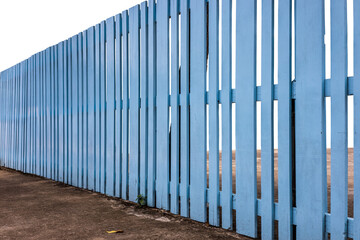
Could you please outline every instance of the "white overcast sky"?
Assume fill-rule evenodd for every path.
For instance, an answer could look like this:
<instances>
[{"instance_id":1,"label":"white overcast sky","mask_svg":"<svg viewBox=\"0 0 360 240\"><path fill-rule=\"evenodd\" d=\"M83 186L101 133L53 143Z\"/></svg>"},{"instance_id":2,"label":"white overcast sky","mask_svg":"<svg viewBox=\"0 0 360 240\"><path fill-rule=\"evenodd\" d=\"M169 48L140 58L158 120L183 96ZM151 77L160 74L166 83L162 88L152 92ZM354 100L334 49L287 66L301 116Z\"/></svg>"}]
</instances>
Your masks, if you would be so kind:
<instances>
[{"instance_id":1,"label":"white overcast sky","mask_svg":"<svg viewBox=\"0 0 360 240\"><path fill-rule=\"evenodd\" d=\"M28 58L32 55L64 40L88 28L137 4L144 2L142 0L47 0L0 0L0 72ZM326 33L325 37L326 51L326 78L331 78L330 59L330 0L325 0L325 17ZM353 76L353 0L347 0L348 4L348 27L349 33L348 37L349 59L349 76ZM352 97L349 100L349 146L353 146L353 106ZM261 32L258 31L258 54L257 58L258 64L258 83L260 83L261 73L261 50ZM330 99L327 98L327 145L329 148L331 142L330 133ZM276 35L277 31L277 17L275 17L275 82L277 82L277 39ZM275 145L277 148L277 104L275 104ZM258 121L258 148L261 144L260 129L260 121ZM261 16L259 13L258 20L258 28L260 31L261 25ZM261 13L261 0L258 0L258 12ZM275 16L277 16L277 6L278 0L275 0ZM235 0L233 0L233 15L235 15ZM233 52L233 72L235 65L235 55ZM260 107L258 110L258 120L260 120ZM235 34L233 34L233 42L235 39ZM233 30L235 30L235 24L233 24ZM232 128L235 129L235 123ZM232 142L235 143L234 137Z\"/></svg>"}]
</instances>

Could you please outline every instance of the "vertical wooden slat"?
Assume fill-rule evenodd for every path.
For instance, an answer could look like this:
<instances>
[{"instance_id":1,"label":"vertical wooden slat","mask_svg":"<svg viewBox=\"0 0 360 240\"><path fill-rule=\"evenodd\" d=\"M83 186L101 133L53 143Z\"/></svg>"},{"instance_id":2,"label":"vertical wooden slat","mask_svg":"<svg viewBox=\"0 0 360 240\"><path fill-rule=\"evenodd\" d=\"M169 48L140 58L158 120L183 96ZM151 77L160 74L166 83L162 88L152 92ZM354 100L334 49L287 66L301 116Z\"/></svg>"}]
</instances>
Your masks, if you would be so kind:
<instances>
[{"instance_id":1,"label":"vertical wooden slat","mask_svg":"<svg viewBox=\"0 0 360 240\"><path fill-rule=\"evenodd\" d=\"M106 194L109 195L114 196L114 175L115 153L115 121L115 104L114 106L115 98L115 52L114 19L113 17L106 19L106 84L106 146L106 185Z\"/></svg>"},{"instance_id":2,"label":"vertical wooden slat","mask_svg":"<svg viewBox=\"0 0 360 240\"><path fill-rule=\"evenodd\" d=\"M169 88L169 6L169 0L158 0L156 13L157 23L157 96L156 100L157 112L157 149L156 151L157 155L156 199L156 206L169 211L169 185L168 187L169 179L169 108L168 104Z\"/></svg>"},{"instance_id":3,"label":"vertical wooden slat","mask_svg":"<svg viewBox=\"0 0 360 240\"><path fill-rule=\"evenodd\" d=\"M278 181L279 223L278 227L279 237L280 240L293 239L293 232L292 197L292 150L292 120L292 100L291 96L292 60L291 54L292 48L292 1L284 0L279 1L278 42L278 93L278 144Z\"/></svg>"},{"instance_id":4,"label":"vertical wooden slat","mask_svg":"<svg viewBox=\"0 0 360 240\"><path fill-rule=\"evenodd\" d=\"M67 124L66 122L67 134L66 138L67 144L67 170L66 168L67 176L67 184L71 184L72 182L72 111L71 113L72 105L72 71L71 73L72 65L72 43L71 38L67 40L67 66L65 71L67 75L67 85L66 90L67 102L66 106L67 112Z\"/></svg>"},{"instance_id":5,"label":"vertical wooden slat","mask_svg":"<svg viewBox=\"0 0 360 240\"><path fill-rule=\"evenodd\" d=\"M147 188L148 154L148 112L147 108L148 84L148 25L148 9L147 2L143 2L141 5L141 37L140 41L141 46L140 59L141 74L140 75L141 100L140 139L140 192L143 196L147 196Z\"/></svg>"},{"instance_id":6,"label":"vertical wooden slat","mask_svg":"<svg viewBox=\"0 0 360 240\"><path fill-rule=\"evenodd\" d=\"M147 200L148 206L153 207L155 206L155 186L156 164L156 110L155 105L156 87L156 38L155 15L156 6L155 4L155 0L149 0L148 36L148 60L148 79L149 83L148 96L148 120L149 124L148 129L148 171L147 175L148 179Z\"/></svg>"},{"instance_id":7,"label":"vertical wooden slat","mask_svg":"<svg viewBox=\"0 0 360 240\"><path fill-rule=\"evenodd\" d=\"M257 24L256 18L257 14L257 0L237 0L236 5L236 101L236 194L236 231L241 234L256 238L257 236L257 211L256 207L257 193L257 176L256 129L256 46Z\"/></svg>"},{"instance_id":8,"label":"vertical wooden slat","mask_svg":"<svg viewBox=\"0 0 360 240\"><path fill-rule=\"evenodd\" d=\"M36 63L35 61L36 67L36 87L35 92L36 100L35 104L36 110L36 133L35 137L36 141L36 155L35 153L36 159L35 158L36 166L36 175L41 175L41 154L40 156L41 150L41 140L40 142L41 137L41 133L40 114L40 110L41 112L40 105L40 99L41 95L40 86L40 77L41 71L40 67L41 61L41 53L37 53L39 54L36 54ZM14 131L12 139L14 140ZM13 102L14 104L14 100L13 98Z\"/></svg>"},{"instance_id":9,"label":"vertical wooden slat","mask_svg":"<svg viewBox=\"0 0 360 240\"><path fill-rule=\"evenodd\" d=\"M31 56L27 61L27 108L26 113L27 111L27 132L26 143L27 141L26 147L27 151L26 152L26 173L30 173L31 165L31 113L31 68ZM6 94L5 90L6 84L5 79L3 79L4 97L4 110L6 110ZM3 128L4 134L4 141L6 141L6 115L4 118L4 124ZM5 157L5 153L6 149L5 149L4 150L3 157ZM4 144L3 143L4 149L6 145L5 143Z\"/></svg>"},{"instance_id":10,"label":"vertical wooden slat","mask_svg":"<svg viewBox=\"0 0 360 240\"><path fill-rule=\"evenodd\" d=\"M171 212L175 214L179 214L179 148L180 144L179 140L179 126L180 128L179 119L179 55L179 4L178 0L173 0L171 3L171 56L171 124L170 128L171 134L170 133L171 139L171 150L170 148L171 156Z\"/></svg>"},{"instance_id":11,"label":"vertical wooden slat","mask_svg":"<svg viewBox=\"0 0 360 240\"><path fill-rule=\"evenodd\" d=\"M262 79L261 83L262 87L261 118L261 196L262 210L261 221L262 239L273 239L274 235L274 152L273 107L273 95L274 73L274 52L273 48L274 42L274 0L262 0L262 50L261 73Z\"/></svg>"},{"instance_id":12,"label":"vertical wooden slat","mask_svg":"<svg viewBox=\"0 0 360 240\"><path fill-rule=\"evenodd\" d=\"M105 51L106 43L106 21L101 22L100 35L100 89L99 87L100 95L100 151L100 188L100 192L104 194L105 193L106 163L106 83L106 55Z\"/></svg>"},{"instance_id":13,"label":"vertical wooden slat","mask_svg":"<svg viewBox=\"0 0 360 240\"><path fill-rule=\"evenodd\" d=\"M354 0L353 3L354 25L354 231L354 240L360 240L360 177L360 109L360 47L360 0Z\"/></svg>"},{"instance_id":14,"label":"vertical wooden slat","mask_svg":"<svg viewBox=\"0 0 360 240\"><path fill-rule=\"evenodd\" d=\"M324 79L324 48L324 0L304 0L302 1L295 1L295 40L296 44L295 49L295 60L296 64L295 68L296 80L296 126L296 187L297 225L296 234L297 239L325 239L325 220L324 216L326 209L326 161L325 128Z\"/></svg>"},{"instance_id":15,"label":"vertical wooden slat","mask_svg":"<svg viewBox=\"0 0 360 240\"><path fill-rule=\"evenodd\" d=\"M122 134L123 132L122 139L123 143L122 148L122 198L128 200L128 168L129 150L128 152L129 147L128 142L129 138L129 134L128 130L129 122L128 100L129 94L129 61L128 52L129 38L128 40L129 22L128 11L124 11L122 14L123 34L123 69L122 73L123 85L123 129Z\"/></svg>"},{"instance_id":16,"label":"vertical wooden slat","mask_svg":"<svg viewBox=\"0 0 360 240\"><path fill-rule=\"evenodd\" d=\"M122 57L121 37L122 29L122 19L120 14L116 15L115 30L115 37L116 41L115 56L115 83L116 91L115 89L116 99L116 103L115 136L115 154L116 152L115 159L115 196L120 198L121 194L121 178L122 168L121 170L122 162L121 154L122 146L122 83L121 79L122 61L121 57Z\"/></svg>"},{"instance_id":17,"label":"vertical wooden slat","mask_svg":"<svg viewBox=\"0 0 360 240\"><path fill-rule=\"evenodd\" d=\"M87 79L84 82L86 75L83 75L84 71L83 69L84 67L83 59L84 55L83 52L85 52L83 44L83 33L79 33L77 38L78 42L78 54L77 52L78 58L78 160L79 158L78 165L78 186L82 188L88 188L84 183L88 179L84 177L86 177L87 169L87 164L85 163L88 159L84 157L85 152L83 144L87 142L87 138L83 138L84 134L83 135L84 130L83 123L84 116L86 116L86 107L84 108L83 94L85 93L83 91L84 87L84 83ZM86 32L84 32L84 37L86 40Z\"/></svg>"},{"instance_id":18,"label":"vertical wooden slat","mask_svg":"<svg viewBox=\"0 0 360 240\"><path fill-rule=\"evenodd\" d=\"M58 104L58 122L59 142L58 146L59 154L59 170L58 181L63 182L64 180L64 165L65 155L64 134L64 115L65 117L64 110L64 86L65 82L64 67L64 42L60 42L58 46L58 97L59 95ZM49 118L48 116L48 120L49 122Z\"/></svg>"},{"instance_id":19,"label":"vertical wooden slat","mask_svg":"<svg viewBox=\"0 0 360 240\"><path fill-rule=\"evenodd\" d=\"M101 115L100 92L101 94L100 87L100 78L101 80L100 73L100 42L101 24L97 24L95 30L95 87L94 91L95 97L94 95L95 101L95 150L94 148L95 154L95 191L100 192L101 182L101 126Z\"/></svg>"},{"instance_id":20,"label":"vertical wooden slat","mask_svg":"<svg viewBox=\"0 0 360 240\"><path fill-rule=\"evenodd\" d=\"M71 116L72 122L71 127L72 131L71 140L72 138L71 153L72 169L71 174L72 172L72 179L71 184L74 186L78 186L79 152L78 153L79 148L78 143L79 138L78 127L78 115L79 111L78 106L78 91L79 87L78 82L79 81L78 76L78 47L77 34L71 38L72 44L72 67L71 71L72 75L71 88Z\"/></svg>"},{"instance_id":21,"label":"vertical wooden slat","mask_svg":"<svg viewBox=\"0 0 360 240\"><path fill-rule=\"evenodd\" d=\"M219 197L219 106L218 101L219 79L219 0L214 0L209 3L209 98L209 169L209 223L215 226L219 226L220 223L219 218L219 204L220 206Z\"/></svg>"},{"instance_id":22,"label":"vertical wooden slat","mask_svg":"<svg viewBox=\"0 0 360 240\"><path fill-rule=\"evenodd\" d=\"M331 5L331 92L331 169L331 239L347 239L348 193L348 136L347 132L348 128L347 93L347 72L348 68L347 61L347 5L346 1L332 0Z\"/></svg>"},{"instance_id":23,"label":"vertical wooden slat","mask_svg":"<svg viewBox=\"0 0 360 240\"><path fill-rule=\"evenodd\" d=\"M232 162L232 107L231 94L232 72L232 0L222 0L222 7L222 60L221 64L222 68L222 140L222 214L222 227L226 229L232 229L233 222L232 213Z\"/></svg>"},{"instance_id":24,"label":"vertical wooden slat","mask_svg":"<svg viewBox=\"0 0 360 240\"><path fill-rule=\"evenodd\" d=\"M50 129L51 125L51 114L50 110L51 96L51 92L50 72L50 49L47 49L45 55L46 53L45 59L46 57L46 78L45 82L46 88L46 143L45 141L46 147L46 159L48 162L51 158L50 153L51 155L51 143L50 139L51 135ZM47 170L49 174L50 172L50 165L49 165Z\"/></svg>"},{"instance_id":25,"label":"vertical wooden slat","mask_svg":"<svg viewBox=\"0 0 360 240\"><path fill-rule=\"evenodd\" d=\"M55 108L54 114L55 134L55 154L54 179L59 182L59 87L58 89L59 83L59 60L58 49L59 45L57 44L54 48L54 58L55 58L54 62L55 66L54 71L55 78L54 89L54 97L55 99L54 104L55 104L54 108Z\"/></svg>"},{"instance_id":26,"label":"vertical wooden slat","mask_svg":"<svg viewBox=\"0 0 360 240\"><path fill-rule=\"evenodd\" d=\"M86 185L89 190L95 190L96 172L96 166L95 162L96 158L95 154L96 144L96 139L98 132L95 131L95 127L96 121L95 116L96 112L95 107L96 104L95 99L96 94L95 92L97 89L95 83L95 43L95 27L92 27L87 30L86 42L84 34L84 60L86 75L84 72L84 82L83 86L84 96L83 95L84 103L84 112L85 112L83 121L84 123L84 130L83 135L84 139L84 156L86 159L86 163L87 181Z\"/></svg>"},{"instance_id":27,"label":"vertical wooden slat","mask_svg":"<svg viewBox=\"0 0 360 240\"><path fill-rule=\"evenodd\" d=\"M130 55L130 87L129 85L130 93L130 107L129 111L130 123L129 134L130 146L129 167L129 200L135 202L139 193L139 155L140 149L139 142L139 138L140 130L139 132L140 122L139 124L140 116L139 108L140 88L140 60L139 55L140 51L139 26L139 18L140 20L139 11L139 4L129 10L129 21L130 47L129 51Z\"/></svg>"},{"instance_id":28,"label":"vertical wooden slat","mask_svg":"<svg viewBox=\"0 0 360 240\"><path fill-rule=\"evenodd\" d=\"M64 163L64 183L68 183L68 106L68 93L67 89L68 83L68 76L67 72L68 66L67 67L68 57L68 40L64 41L63 54L63 89L64 93L63 100L64 115L63 119L64 125L64 137L63 135L64 141L64 146L63 144L64 151L64 155L63 159Z\"/></svg>"},{"instance_id":29,"label":"vertical wooden slat","mask_svg":"<svg viewBox=\"0 0 360 240\"><path fill-rule=\"evenodd\" d=\"M206 0L191 0L190 5L191 15L190 26L190 60L191 64L190 73L190 92L191 96L190 107L190 202L191 206L190 211L190 217L195 220L202 222L206 221L206 164L207 155L206 152L206 107L205 102L206 80Z\"/></svg>"},{"instance_id":30,"label":"vertical wooden slat","mask_svg":"<svg viewBox=\"0 0 360 240\"><path fill-rule=\"evenodd\" d=\"M182 94L181 103L181 130L180 134L181 138L180 146L181 150L180 149L181 179L181 191L180 195L181 197L181 201L180 214L185 217L189 217L189 196L190 164L189 160L190 154L190 128L189 95L190 83L189 79L190 75L190 25L189 0L181 0L180 6L181 16L181 78L181 96Z\"/></svg>"},{"instance_id":31,"label":"vertical wooden slat","mask_svg":"<svg viewBox=\"0 0 360 240\"><path fill-rule=\"evenodd\" d=\"M53 92L54 88L54 78L53 74L54 66L53 62L54 56L54 50L52 46L49 50L50 51L49 68L49 76L48 80L50 85L50 95L51 97L49 102L50 106L50 139L48 140L50 143L50 157L46 163L49 166L46 166L46 171L49 171L49 175L51 175L52 171L52 164L54 160L54 136L53 132L54 126L54 118L53 114L54 104L54 96Z\"/></svg>"}]
</instances>

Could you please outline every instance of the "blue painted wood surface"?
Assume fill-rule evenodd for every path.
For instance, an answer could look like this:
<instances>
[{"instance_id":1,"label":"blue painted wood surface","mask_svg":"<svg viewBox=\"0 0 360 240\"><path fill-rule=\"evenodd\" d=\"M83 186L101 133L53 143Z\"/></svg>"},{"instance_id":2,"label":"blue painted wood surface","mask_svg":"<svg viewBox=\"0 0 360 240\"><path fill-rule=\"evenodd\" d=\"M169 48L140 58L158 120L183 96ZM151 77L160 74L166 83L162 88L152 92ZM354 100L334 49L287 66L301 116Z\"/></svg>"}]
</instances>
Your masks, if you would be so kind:
<instances>
[{"instance_id":1,"label":"blue painted wood surface","mask_svg":"<svg viewBox=\"0 0 360 240\"><path fill-rule=\"evenodd\" d=\"M170 211L175 214L179 214L179 149L180 145L179 138L179 95L179 0L174 0L170 2L171 32L171 67L170 65L171 73L171 118L170 135L171 147L170 151L171 153L170 157L171 173L171 181L170 192L171 196Z\"/></svg>"},{"instance_id":2,"label":"blue painted wood surface","mask_svg":"<svg viewBox=\"0 0 360 240\"><path fill-rule=\"evenodd\" d=\"M356 110L360 108L360 0L353 0L354 28L354 111L354 173L354 236L354 240L359 240L360 238L360 188L359 190L360 182L360 111Z\"/></svg>"},{"instance_id":3,"label":"blue painted wood surface","mask_svg":"<svg viewBox=\"0 0 360 240\"><path fill-rule=\"evenodd\" d=\"M106 188L105 192L107 195L114 196L115 194L114 184L115 160L115 36L115 31L114 18L113 17L106 19L106 128L105 143L106 149L105 153L106 158L105 163L106 167L105 168L105 184Z\"/></svg>"},{"instance_id":4,"label":"blue painted wood surface","mask_svg":"<svg viewBox=\"0 0 360 240\"><path fill-rule=\"evenodd\" d=\"M278 53L278 78L279 94L278 105L278 191L279 217L278 233L280 240L293 239L293 202L292 183L293 179L292 172L293 167L292 160L293 149L292 148L292 104L291 87L292 73L292 1L283 0L279 2L279 17L278 44L279 48Z\"/></svg>"},{"instance_id":5,"label":"blue painted wood surface","mask_svg":"<svg viewBox=\"0 0 360 240\"><path fill-rule=\"evenodd\" d=\"M220 199L219 188L219 106L218 101L219 79L219 7L219 0L210 1L209 8L209 93L208 97L209 103L209 223L212 225L219 226L220 222L219 209L220 204L219 199Z\"/></svg>"},{"instance_id":6,"label":"blue painted wood surface","mask_svg":"<svg viewBox=\"0 0 360 240\"><path fill-rule=\"evenodd\" d=\"M130 39L129 37L130 44L129 53L130 71L129 90L130 94L129 111L129 200L135 202L139 193L139 173L140 167L139 162L140 144L139 146L140 141L139 136L140 138L140 113L139 109L140 87L140 38L139 29L140 21L139 11L140 9L138 4L129 10L129 31Z\"/></svg>"},{"instance_id":7,"label":"blue painted wood surface","mask_svg":"<svg viewBox=\"0 0 360 240\"><path fill-rule=\"evenodd\" d=\"M156 206L195 220L230 229L234 226L233 213L236 212L236 231L243 235L258 237L257 217L261 216L261 234L263 239L274 239L274 221L278 221L279 239L292 239L295 224L298 239L324 239L327 232L335 239L358 238L359 234L360 218L358 198L360 145L358 135L359 103L359 0L354 0L354 77L347 75L347 7L344 1L331 0L331 79L325 79L324 16L324 0L295 1L295 6L288 0L278 0L278 53L274 53L274 0L262 0L262 25L257 26L257 1L233 0L150 0L125 11L39 53L0 73L0 136L0 165L136 202L139 193L147 198L147 206ZM354 218L348 218L347 180L347 98L350 94L354 97ZM325 110L324 97L331 97L332 111L331 212L327 213L326 193ZM278 167L278 202L274 202L274 118L276 113L278 118ZM261 129L261 199L257 199L257 174L256 137ZM261 65L261 87L256 85L257 32L262 30ZM292 14L295 10L295 75L296 81L292 81ZM296 142L293 150L291 109L292 99L296 99ZM261 102L261 128L256 127L257 102ZM292 154L296 149L296 179L292 176ZM278 84L274 84L274 71L276 55L278 55ZM296 208L293 205L292 180L296 180ZM236 155L234 172L232 159L234 135ZM273 104L277 99L279 108L277 114ZM220 168L220 150L223 154ZM236 104L233 117L232 104ZM220 103L223 111L219 117ZM232 69L234 59L236 68Z\"/></svg>"},{"instance_id":8,"label":"blue painted wood surface","mask_svg":"<svg viewBox=\"0 0 360 240\"><path fill-rule=\"evenodd\" d=\"M273 112L274 108L273 95L274 73L274 0L262 0L262 35L261 70L262 99L261 106L261 200L262 204L261 227L261 239L274 239L274 127L274 116Z\"/></svg>"},{"instance_id":9,"label":"blue painted wood surface","mask_svg":"<svg viewBox=\"0 0 360 240\"><path fill-rule=\"evenodd\" d=\"M347 81L348 72L347 39L347 3L344 1L331 0L331 19L336 19L336 21L332 21L331 26L331 109L331 187L331 213L332 217L331 226L331 238L336 239L347 239L348 194L348 136L347 132L348 128Z\"/></svg>"},{"instance_id":10,"label":"blue painted wood surface","mask_svg":"<svg viewBox=\"0 0 360 240\"><path fill-rule=\"evenodd\" d=\"M155 8L156 10L155 0L150 0L148 10L148 157L147 189L147 202L148 206L153 207L155 206L155 185L156 163L156 113L155 109L156 85L156 39L155 16ZM123 117L123 121L125 120Z\"/></svg>"},{"instance_id":11,"label":"blue painted wood surface","mask_svg":"<svg viewBox=\"0 0 360 240\"><path fill-rule=\"evenodd\" d=\"M206 160L207 156L206 151L206 110L205 101L206 79L206 0L191 0L190 3L191 18L190 23L191 26L190 31L190 63L193 65L190 68L190 92L192 97L190 103L190 189L190 217L196 221L205 222L207 217L206 212Z\"/></svg>"},{"instance_id":12,"label":"blue painted wood surface","mask_svg":"<svg viewBox=\"0 0 360 240\"><path fill-rule=\"evenodd\" d=\"M156 12L157 23L156 27L157 31L157 63L157 93L156 98L157 114L156 118L157 134L156 157L157 161L156 166L156 207L169 210L169 131L169 105L168 101L169 93L169 16L170 5L168 0L158 0Z\"/></svg>"},{"instance_id":13,"label":"blue painted wood surface","mask_svg":"<svg viewBox=\"0 0 360 240\"><path fill-rule=\"evenodd\" d=\"M296 123L296 176L301 176L296 178L296 187L297 225L296 235L297 239L325 239L325 228L324 217L327 199L326 194L326 157L325 132L324 73L325 64L324 27L324 0L306 0L295 2L295 20L296 24L295 33L295 53L296 97L296 115L295 119Z\"/></svg>"},{"instance_id":14,"label":"blue painted wood surface","mask_svg":"<svg viewBox=\"0 0 360 240\"><path fill-rule=\"evenodd\" d=\"M256 24L257 6L256 1L238 0L236 3L236 13L237 17L236 26L236 69L235 73L236 81L236 167L236 212L242 213L236 215L236 229L238 233L252 237L257 237L257 223L256 202L257 192L256 131L256 51Z\"/></svg>"},{"instance_id":15,"label":"blue painted wood surface","mask_svg":"<svg viewBox=\"0 0 360 240\"><path fill-rule=\"evenodd\" d=\"M140 171L140 175L139 179L140 183L140 194L147 197L147 184L148 162L148 109L147 105L148 93L148 9L147 2L141 2L141 23L140 37L141 35L140 44L141 45L140 52L140 89L141 100L140 113L140 166L139 164Z\"/></svg>"}]
</instances>

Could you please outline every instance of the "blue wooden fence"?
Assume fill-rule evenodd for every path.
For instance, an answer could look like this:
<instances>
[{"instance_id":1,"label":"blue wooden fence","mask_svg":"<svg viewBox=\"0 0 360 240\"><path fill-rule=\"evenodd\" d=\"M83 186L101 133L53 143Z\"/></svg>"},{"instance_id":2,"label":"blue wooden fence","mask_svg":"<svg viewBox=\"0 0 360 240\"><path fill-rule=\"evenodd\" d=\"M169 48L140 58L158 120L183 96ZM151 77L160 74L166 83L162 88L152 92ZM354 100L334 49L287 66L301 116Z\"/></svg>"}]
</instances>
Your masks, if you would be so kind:
<instances>
[{"instance_id":1,"label":"blue wooden fence","mask_svg":"<svg viewBox=\"0 0 360 240\"><path fill-rule=\"evenodd\" d=\"M146 196L148 205L228 229L235 228L238 233L255 238L261 232L262 239L273 239L276 220L279 239L292 239L295 225L297 239L325 239L330 232L332 239L360 238L360 0L354 0L354 77L347 77L347 8L345 0L331 0L331 79L325 79L324 0L304 0L298 1L278 0L278 84L274 84L274 0L262 0L262 13L257 13L257 0L236 0L236 16L232 16L234 0L150 0L121 13L37 54L1 73L0 93L0 165L135 202L139 194ZM348 218L348 196L347 95L354 95L354 218ZM331 97L331 212L327 211L326 154L325 135L325 97ZM274 201L274 100L278 101L278 202ZM257 199L257 103L261 100L261 198ZM262 14L261 45L261 86L256 86L257 14ZM292 80L292 40L295 36L295 70L296 82ZM295 150L293 144L292 99L296 99L295 122ZM296 205L293 205L292 172L294 166L296 170ZM236 150L235 169L233 169L232 150L232 133L235 132ZM235 103L235 129L232 128L232 107ZM295 35L292 34L292 14L295 10ZM232 69L232 56L234 48L236 70ZM257 216L261 216L261 231L258 230ZM234 17L236 25L235 33L231 30ZM292 160L294 150L296 154L295 167ZM236 34L236 41L232 43L232 34ZM207 162L207 141L210 149ZM236 88L231 88L234 76ZM220 128L222 145L219 149ZM220 149L223 157L219 162Z\"/></svg>"}]
</instances>

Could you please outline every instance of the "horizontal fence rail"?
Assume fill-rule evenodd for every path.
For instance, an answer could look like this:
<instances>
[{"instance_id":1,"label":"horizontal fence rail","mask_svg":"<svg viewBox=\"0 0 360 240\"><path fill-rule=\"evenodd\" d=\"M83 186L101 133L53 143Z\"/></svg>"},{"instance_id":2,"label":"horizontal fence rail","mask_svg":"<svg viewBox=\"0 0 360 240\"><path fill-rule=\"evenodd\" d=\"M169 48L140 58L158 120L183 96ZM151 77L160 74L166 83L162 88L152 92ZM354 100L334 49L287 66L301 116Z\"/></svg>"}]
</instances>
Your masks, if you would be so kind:
<instances>
[{"instance_id":1,"label":"horizontal fence rail","mask_svg":"<svg viewBox=\"0 0 360 240\"><path fill-rule=\"evenodd\" d=\"M28 59L0 73L0 165L93 191L135 202L140 197L146 197L148 206L164 209L179 215L227 229L233 229L240 234L255 238L261 235L261 239L327 239L328 235L333 239L360 239L360 133L360 0L353 0L354 14L354 76L348 76L347 15L347 1L331 0L331 79L325 79L324 0L304 0L300 1L278 0L277 11L272 0L149 0L104 21L62 42L32 56ZM348 96L354 96L354 184L353 217L349 217L348 180ZM331 97L331 162L327 163L325 97ZM278 150L274 149L274 115L278 118ZM261 52L261 85L257 84L258 76L257 51ZM331 206L328 202L327 179L331 174ZM257 139L261 130L261 154L257 157ZM261 50L257 49L257 35L261 30ZM277 36L275 36L275 12L278 16ZM261 29L257 25L258 14L262 16ZM276 83L274 77L275 68L279 71ZM261 1L262 12L256 11ZM294 75L292 64L293 55L295 60ZM327 172L327 164L331 164L331 172ZM276 37L279 48L274 48Z\"/></svg>"}]
</instances>

